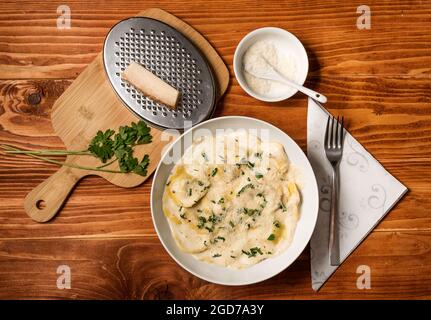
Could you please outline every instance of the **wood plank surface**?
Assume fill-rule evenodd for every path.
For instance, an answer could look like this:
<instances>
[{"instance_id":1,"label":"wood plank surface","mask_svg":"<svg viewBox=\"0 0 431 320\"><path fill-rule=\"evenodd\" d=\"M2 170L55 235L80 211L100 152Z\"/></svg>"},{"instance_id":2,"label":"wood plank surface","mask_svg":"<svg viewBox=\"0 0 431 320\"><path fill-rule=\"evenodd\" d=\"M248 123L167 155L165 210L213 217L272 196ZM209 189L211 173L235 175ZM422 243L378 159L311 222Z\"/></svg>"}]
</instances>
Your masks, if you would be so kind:
<instances>
[{"instance_id":1,"label":"wood plank surface","mask_svg":"<svg viewBox=\"0 0 431 320\"><path fill-rule=\"evenodd\" d=\"M429 298L430 267L431 261L429 253L431 236L430 230L420 232L374 232L361 247L339 269L334 277L334 281L330 280L319 293L314 293L311 288L309 253L305 252L287 269L271 279L255 285L233 287L211 284L197 278L181 268L169 257L156 237L133 237L118 239L109 238L101 239L65 239L60 242L52 239L40 240L8 240L0 242L0 256L2 260L0 275L0 298L32 298L36 297L53 298L98 299L256 299L303 299L312 297L317 299L340 298L365 299L388 299L400 297L409 298ZM358 290L356 286L356 266L365 263L372 269L372 290ZM70 265L72 276L70 290L60 290L56 289L57 269L59 265Z\"/></svg>"},{"instance_id":2,"label":"wood plank surface","mask_svg":"<svg viewBox=\"0 0 431 320\"><path fill-rule=\"evenodd\" d=\"M363 3L340 1L118 1L102 2L89 5L87 1L67 1L72 13L72 29L59 31L56 26L58 1L9 1L0 3L0 142L27 148L64 148L62 142L55 134L50 121L50 114L55 101L102 48L104 37L115 22L150 7L159 7L169 11L193 26L206 37L221 55L229 69L231 81L227 92L217 107L216 116L241 115L256 117L278 126L296 140L306 150L306 99L299 94L282 103L268 104L254 100L240 88L233 75L232 62L236 45L250 30L265 26L282 27L294 33L305 44L310 60L310 73L306 84L329 97L328 109L335 115L343 115L348 119L347 128L389 171L409 188L409 192L330 279L317 294L311 290L309 252L305 251L293 265L274 278L252 286L229 287L210 284L187 273L170 258L158 240L152 224L149 203L151 178L138 188L124 189L112 185L98 177L88 177L81 181L59 215L49 223L41 225L30 220L23 210L23 199L29 191L56 171L57 167L29 158L0 155L0 298L135 299L192 299L203 298L248 299L403 298L431 298L431 104L431 1L368 1L372 14L372 30L356 29L356 7ZM356 267L369 264L372 272L372 290L356 289ZM56 269L61 263L72 267L72 290L58 290Z\"/></svg>"},{"instance_id":3,"label":"wood plank surface","mask_svg":"<svg viewBox=\"0 0 431 320\"><path fill-rule=\"evenodd\" d=\"M431 3L427 1L372 1L368 3L372 10L372 29L368 31L356 29L356 9L360 4L348 2L304 1L144 1L115 1L95 3L90 6L84 1L68 1L73 16L71 29L57 30L56 25L58 3L47 1L20 1L20 9L13 3L0 3L0 41L2 52L0 62L4 69L0 77L5 79L26 78L75 78L102 48L104 38L110 27L118 21L146 8L159 7L173 13L193 26L211 42L231 67L235 46L247 32L260 27L271 26L286 28L299 37L306 47L310 56L311 74L336 76L350 74L404 75L422 77L430 76L431 58L428 53L431 47L431 34L424 31L430 22Z\"/></svg>"}]
</instances>

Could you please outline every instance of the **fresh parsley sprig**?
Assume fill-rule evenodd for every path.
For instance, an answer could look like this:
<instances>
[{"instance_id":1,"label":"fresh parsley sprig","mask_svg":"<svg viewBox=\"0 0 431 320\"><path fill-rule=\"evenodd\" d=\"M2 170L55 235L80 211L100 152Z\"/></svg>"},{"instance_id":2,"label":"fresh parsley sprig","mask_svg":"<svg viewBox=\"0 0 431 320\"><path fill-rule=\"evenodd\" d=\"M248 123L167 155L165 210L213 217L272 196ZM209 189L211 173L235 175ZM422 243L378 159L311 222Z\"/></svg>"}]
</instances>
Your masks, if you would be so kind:
<instances>
[{"instance_id":1,"label":"fresh parsley sprig","mask_svg":"<svg viewBox=\"0 0 431 320\"><path fill-rule=\"evenodd\" d=\"M146 176L149 163L149 156L146 154L140 162L134 155L134 147L138 145L150 143L152 141L151 130L142 120L137 123L132 122L130 126L121 126L116 134L111 128L104 131L98 131L91 141L87 149L79 151L57 150L25 150L6 145L0 145L0 146L8 154L23 154L48 162L80 169L116 173L127 173L132 172L142 176ZM50 158L50 156L63 156L65 155L90 155L99 159L104 164L97 167L87 167L60 161ZM105 167L117 161L120 170L105 169Z\"/></svg>"}]
</instances>

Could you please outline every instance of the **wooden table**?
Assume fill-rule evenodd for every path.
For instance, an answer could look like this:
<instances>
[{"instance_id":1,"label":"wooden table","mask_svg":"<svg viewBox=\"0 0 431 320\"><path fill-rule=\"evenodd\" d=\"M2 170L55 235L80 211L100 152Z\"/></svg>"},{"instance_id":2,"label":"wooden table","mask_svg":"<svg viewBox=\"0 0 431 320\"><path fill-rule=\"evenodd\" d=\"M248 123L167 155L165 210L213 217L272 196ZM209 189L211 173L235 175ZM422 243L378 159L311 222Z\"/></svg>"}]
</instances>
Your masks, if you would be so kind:
<instances>
[{"instance_id":1,"label":"wooden table","mask_svg":"<svg viewBox=\"0 0 431 320\"><path fill-rule=\"evenodd\" d=\"M88 177L80 183L57 218L46 224L36 224L23 211L23 199L30 190L56 171L57 167L29 158L0 155L0 298L143 299L202 299L211 298L234 299L253 298L257 299L398 298L431 298L431 26L431 3L424 1L367 1L371 11L371 29L359 30L356 25L358 1L235 1L119 1L89 5L87 1L67 0L72 16L71 29L59 30L56 26L58 2L40 1L0 2L0 142L27 148L64 148L50 125L50 113L53 103L102 48L104 37L113 24L146 8L160 7L180 17L204 34L222 56L229 68L231 76L230 86L215 115L245 115L265 120L279 127L306 149L306 98L300 95L281 103L269 104L257 101L246 95L235 80L232 68L234 50L241 38L251 30L266 26L282 27L294 33L305 44L310 60L310 72L306 85L329 96L328 108L334 115L345 115L348 129L386 168L411 190L339 269L318 294L311 290L309 253L308 248L293 265L277 276L258 285L231 287L210 284L191 275L176 264L164 250L155 233L151 220L149 202L151 179L141 186L130 190L115 187L100 178ZM57 289L57 267L64 264L71 267L72 279L70 291ZM359 290L356 286L358 265L368 265L371 269L371 290Z\"/></svg>"}]
</instances>

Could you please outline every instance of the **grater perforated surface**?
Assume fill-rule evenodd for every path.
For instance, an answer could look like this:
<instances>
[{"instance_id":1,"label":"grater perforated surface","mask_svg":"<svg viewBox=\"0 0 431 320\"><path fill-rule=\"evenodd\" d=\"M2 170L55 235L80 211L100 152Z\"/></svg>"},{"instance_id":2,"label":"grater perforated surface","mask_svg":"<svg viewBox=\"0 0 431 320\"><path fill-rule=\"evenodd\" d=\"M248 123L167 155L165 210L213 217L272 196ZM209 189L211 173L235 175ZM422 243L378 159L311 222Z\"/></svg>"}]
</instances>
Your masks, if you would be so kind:
<instances>
[{"instance_id":1,"label":"grater perforated surface","mask_svg":"<svg viewBox=\"0 0 431 320\"><path fill-rule=\"evenodd\" d=\"M112 86L125 105L140 117L157 127L167 128L184 129L184 121L189 121L194 125L210 117L215 107L216 93L215 81L210 68L201 52L185 37L178 31L166 24L150 18L134 17L119 22L111 29L106 38L104 45L103 56L105 69ZM182 93L176 109L173 110L146 97L131 84L121 78L122 73L132 60L139 63Z\"/></svg>"}]
</instances>

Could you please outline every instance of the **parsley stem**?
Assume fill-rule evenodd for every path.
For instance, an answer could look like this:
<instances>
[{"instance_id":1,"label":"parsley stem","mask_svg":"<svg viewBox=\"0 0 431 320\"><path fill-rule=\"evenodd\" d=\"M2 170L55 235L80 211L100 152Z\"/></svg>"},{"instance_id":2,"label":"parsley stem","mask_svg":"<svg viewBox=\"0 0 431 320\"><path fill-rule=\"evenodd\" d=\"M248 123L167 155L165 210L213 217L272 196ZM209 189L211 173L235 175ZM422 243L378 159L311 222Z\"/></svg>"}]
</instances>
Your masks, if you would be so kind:
<instances>
[{"instance_id":1,"label":"parsley stem","mask_svg":"<svg viewBox=\"0 0 431 320\"><path fill-rule=\"evenodd\" d=\"M5 152L9 154L29 154L45 156L54 156L75 155L91 155L90 151L85 150L81 151L77 151L57 150L26 150L15 148L13 150L7 149L11 147L7 145L0 145L0 147L6 150Z\"/></svg>"},{"instance_id":2,"label":"parsley stem","mask_svg":"<svg viewBox=\"0 0 431 320\"><path fill-rule=\"evenodd\" d=\"M100 169L108 166L117 161L118 161L118 158L116 158L114 159L109 162L107 162L107 163L97 167L96 168Z\"/></svg>"},{"instance_id":3,"label":"parsley stem","mask_svg":"<svg viewBox=\"0 0 431 320\"><path fill-rule=\"evenodd\" d=\"M65 162L59 161L45 157L29 153L26 153L25 155L50 163L56 164L61 166L65 166L73 168L85 170L98 171L112 173L124 173L124 172L116 170L111 170L95 167L90 167L73 164ZM14 147L2 145L1 147L4 149L9 150L19 150L15 148Z\"/></svg>"}]
</instances>

